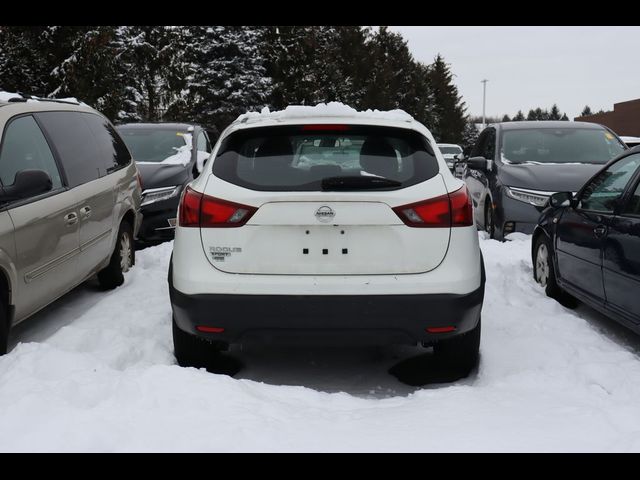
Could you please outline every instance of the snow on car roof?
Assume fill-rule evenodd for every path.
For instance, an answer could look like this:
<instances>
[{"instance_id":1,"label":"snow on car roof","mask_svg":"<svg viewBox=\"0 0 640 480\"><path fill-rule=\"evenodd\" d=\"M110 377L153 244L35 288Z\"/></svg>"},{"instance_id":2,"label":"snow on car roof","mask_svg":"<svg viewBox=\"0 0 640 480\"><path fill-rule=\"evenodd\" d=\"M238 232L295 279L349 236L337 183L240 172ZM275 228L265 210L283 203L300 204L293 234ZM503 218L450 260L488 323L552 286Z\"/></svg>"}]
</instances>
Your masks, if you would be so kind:
<instances>
[{"instance_id":1,"label":"snow on car roof","mask_svg":"<svg viewBox=\"0 0 640 480\"><path fill-rule=\"evenodd\" d=\"M29 102L40 101L45 101L65 103L70 103L77 104L83 106L90 106L85 103L78 100L74 97L60 98L45 98L30 96L25 97L18 93L13 93L4 91L0 91L0 102L5 102L9 103L12 99L15 103L16 100L23 101Z\"/></svg>"},{"instance_id":2,"label":"snow on car roof","mask_svg":"<svg viewBox=\"0 0 640 480\"><path fill-rule=\"evenodd\" d=\"M387 111L373 110L359 111L351 107L340 102L331 102L327 103L321 103L315 106L293 105L288 106L283 110L271 112L268 107L263 108L261 112L248 112L238 117L234 123L238 122L243 123L252 123L267 120L283 121L322 117L329 118L334 118L338 117L345 118L372 119L385 120L399 122L411 122L415 121L412 116L402 110L398 109Z\"/></svg>"}]
</instances>

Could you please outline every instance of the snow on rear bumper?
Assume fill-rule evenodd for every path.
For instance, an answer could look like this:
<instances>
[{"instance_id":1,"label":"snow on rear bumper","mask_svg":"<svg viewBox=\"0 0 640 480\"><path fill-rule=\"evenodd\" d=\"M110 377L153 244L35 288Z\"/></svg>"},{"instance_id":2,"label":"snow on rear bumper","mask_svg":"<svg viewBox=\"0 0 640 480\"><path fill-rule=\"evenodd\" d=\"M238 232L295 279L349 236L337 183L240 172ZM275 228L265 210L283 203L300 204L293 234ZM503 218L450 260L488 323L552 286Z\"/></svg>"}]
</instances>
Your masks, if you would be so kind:
<instances>
[{"instance_id":1,"label":"snow on rear bumper","mask_svg":"<svg viewBox=\"0 0 640 480\"><path fill-rule=\"evenodd\" d=\"M396 275L296 275L236 274L223 272L213 267L204 255L199 229L177 227L173 253L172 283L176 290L186 295L209 294L275 295L405 295L428 294L468 294L478 289L481 284L481 268L480 251L476 228L472 226L452 228L448 252L439 266L427 273Z\"/></svg>"}]
</instances>

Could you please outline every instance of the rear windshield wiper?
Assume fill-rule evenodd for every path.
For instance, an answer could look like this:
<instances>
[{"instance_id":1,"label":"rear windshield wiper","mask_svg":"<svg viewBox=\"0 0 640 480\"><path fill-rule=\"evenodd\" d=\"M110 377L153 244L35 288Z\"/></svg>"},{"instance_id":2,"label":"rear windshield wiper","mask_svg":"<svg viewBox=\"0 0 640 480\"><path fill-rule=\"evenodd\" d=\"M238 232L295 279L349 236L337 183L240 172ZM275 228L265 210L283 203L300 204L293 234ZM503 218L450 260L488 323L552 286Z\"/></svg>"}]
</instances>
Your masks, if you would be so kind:
<instances>
[{"instance_id":1,"label":"rear windshield wiper","mask_svg":"<svg viewBox=\"0 0 640 480\"><path fill-rule=\"evenodd\" d=\"M370 176L339 176L337 177L328 177L323 179L321 185L323 191L356 190L396 187L400 187L403 183L382 177Z\"/></svg>"}]
</instances>

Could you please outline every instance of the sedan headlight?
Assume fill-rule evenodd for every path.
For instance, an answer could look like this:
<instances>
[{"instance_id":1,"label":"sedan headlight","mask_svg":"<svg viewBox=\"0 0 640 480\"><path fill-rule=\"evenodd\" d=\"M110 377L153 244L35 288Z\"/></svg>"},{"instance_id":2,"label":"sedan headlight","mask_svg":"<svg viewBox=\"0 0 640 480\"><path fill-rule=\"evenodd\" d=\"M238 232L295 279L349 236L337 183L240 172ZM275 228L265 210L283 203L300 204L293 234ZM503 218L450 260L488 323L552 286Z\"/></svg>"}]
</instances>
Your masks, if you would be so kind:
<instances>
[{"instance_id":1,"label":"sedan headlight","mask_svg":"<svg viewBox=\"0 0 640 480\"><path fill-rule=\"evenodd\" d=\"M180 186L169 186L171 187L166 187L143 190L142 195L142 201L141 206L148 205L160 201L169 199L176 196L180 193Z\"/></svg>"},{"instance_id":2,"label":"sedan headlight","mask_svg":"<svg viewBox=\"0 0 640 480\"><path fill-rule=\"evenodd\" d=\"M549 198L554 192L548 192L524 189L509 187L505 187L506 192L508 196L516 200L526 203L530 204L537 207L544 207L547 203Z\"/></svg>"}]
</instances>

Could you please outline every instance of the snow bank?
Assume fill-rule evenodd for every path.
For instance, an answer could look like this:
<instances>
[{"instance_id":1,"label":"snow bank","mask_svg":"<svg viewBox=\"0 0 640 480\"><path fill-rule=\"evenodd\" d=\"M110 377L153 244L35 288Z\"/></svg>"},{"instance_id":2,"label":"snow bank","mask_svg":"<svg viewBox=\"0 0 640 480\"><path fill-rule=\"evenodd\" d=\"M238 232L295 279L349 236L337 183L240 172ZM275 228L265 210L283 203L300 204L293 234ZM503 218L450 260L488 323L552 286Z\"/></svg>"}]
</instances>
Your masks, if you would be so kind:
<instances>
[{"instance_id":1,"label":"snow bank","mask_svg":"<svg viewBox=\"0 0 640 480\"><path fill-rule=\"evenodd\" d=\"M388 111L373 110L359 111L349 106L339 102L329 102L328 104L322 103L315 106L289 105L284 110L271 112L268 107L263 108L261 112L248 112L238 117L235 122L244 121L266 119L278 120L306 118L309 117L360 117L384 119L398 121L412 121L413 117L404 111L399 109Z\"/></svg>"},{"instance_id":2,"label":"snow bank","mask_svg":"<svg viewBox=\"0 0 640 480\"><path fill-rule=\"evenodd\" d=\"M478 373L458 382L431 384L420 390L401 384L386 369L400 360L422 353L423 349L400 349L375 355L366 350L292 350L266 349L232 353L245 363L245 368L234 378L176 366L171 351L171 317L166 280L171 243L137 252L137 262L122 288L106 293L88 284L17 328L15 336L20 343L0 361L0 451L640 451L640 362L637 354L640 341L586 308L571 312L548 298L531 278L530 237L516 234L505 244L480 236L487 270L486 302L483 310L482 357Z\"/></svg>"}]
</instances>

